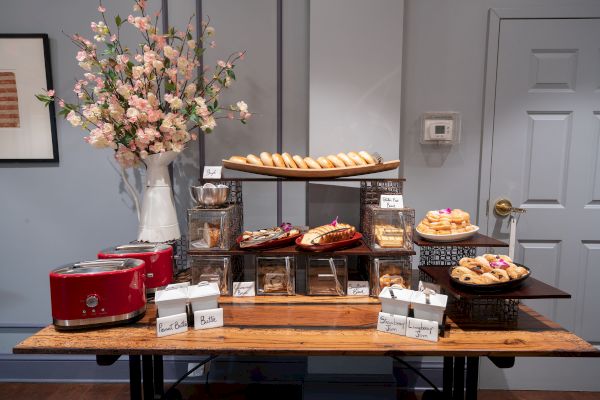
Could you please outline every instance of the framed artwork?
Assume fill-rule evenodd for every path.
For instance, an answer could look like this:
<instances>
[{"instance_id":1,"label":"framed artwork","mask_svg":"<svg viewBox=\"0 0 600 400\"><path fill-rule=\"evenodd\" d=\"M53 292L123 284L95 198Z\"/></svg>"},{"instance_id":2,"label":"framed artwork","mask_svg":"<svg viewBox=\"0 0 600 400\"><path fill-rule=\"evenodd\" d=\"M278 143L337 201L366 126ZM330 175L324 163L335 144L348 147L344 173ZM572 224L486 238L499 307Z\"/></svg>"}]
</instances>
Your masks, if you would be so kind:
<instances>
[{"instance_id":1,"label":"framed artwork","mask_svg":"<svg viewBox=\"0 0 600 400\"><path fill-rule=\"evenodd\" d=\"M47 34L0 34L0 163L58 162L59 158L54 103L46 107L36 99L35 95L46 89L53 89L50 56L49 38Z\"/></svg>"}]
</instances>

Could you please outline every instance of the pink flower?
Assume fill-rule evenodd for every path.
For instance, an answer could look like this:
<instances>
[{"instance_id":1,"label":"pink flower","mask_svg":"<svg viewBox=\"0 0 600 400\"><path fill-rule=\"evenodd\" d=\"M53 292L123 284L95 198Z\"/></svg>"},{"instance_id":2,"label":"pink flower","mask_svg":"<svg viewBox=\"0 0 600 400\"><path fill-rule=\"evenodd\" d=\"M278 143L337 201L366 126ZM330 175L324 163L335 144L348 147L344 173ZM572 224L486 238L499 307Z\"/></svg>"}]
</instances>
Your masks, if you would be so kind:
<instances>
[{"instance_id":1,"label":"pink flower","mask_svg":"<svg viewBox=\"0 0 600 400\"><path fill-rule=\"evenodd\" d=\"M152 109L152 110L147 111L147 116L148 122L152 123L156 122L160 120L162 116L162 112L160 110L156 110Z\"/></svg>"},{"instance_id":2,"label":"pink flower","mask_svg":"<svg viewBox=\"0 0 600 400\"><path fill-rule=\"evenodd\" d=\"M100 5L98 8L98 10L101 14L102 13L106 12L106 8L104 6Z\"/></svg>"},{"instance_id":3,"label":"pink flower","mask_svg":"<svg viewBox=\"0 0 600 400\"><path fill-rule=\"evenodd\" d=\"M47 96L53 97L55 95L55 91L53 90L48 90L46 94L47 94Z\"/></svg>"},{"instance_id":4,"label":"pink flower","mask_svg":"<svg viewBox=\"0 0 600 400\"><path fill-rule=\"evenodd\" d=\"M215 41L211 41L210 43L210 47L212 48L216 48L216 43Z\"/></svg>"},{"instance_id":5,"label":"pink flower","mask_svg":"<svg viewBox=\"0 0 600 400\"><path fill-rule=\"evenodd\" d=\"M222 60L218 60L217 65L222 68L225 68L227 64Z\"/></svg>"},{"instance_id":6,"label":"pink flower","mask_svg":"<svg viewBox=\"0 0 600 400\"><path fill-rule=\"evenodd\" d=\"M178 51L167 45L168 46L164 46L163 51L165 56L171 60L175 60L178 56L179 55Z\"/></svg>"},{"instance_id":7,"label":"pink flower","mask_svg":"<svg viewBox=\"0 0 600 400\"><path fill-rule=\"evenodd\" d=\"M88 55L85 51L81 50L82 51L78 51L76 58L77 61L82 62L86 60Z\"/></svg>"}]
</instances>

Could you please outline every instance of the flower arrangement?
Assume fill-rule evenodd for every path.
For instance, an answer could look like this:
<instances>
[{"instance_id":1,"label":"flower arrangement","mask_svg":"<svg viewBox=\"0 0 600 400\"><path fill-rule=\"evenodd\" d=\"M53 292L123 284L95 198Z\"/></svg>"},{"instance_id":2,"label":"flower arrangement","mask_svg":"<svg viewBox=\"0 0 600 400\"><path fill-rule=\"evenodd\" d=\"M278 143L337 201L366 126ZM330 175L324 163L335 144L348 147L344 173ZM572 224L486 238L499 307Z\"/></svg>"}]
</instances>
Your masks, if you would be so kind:
<instances>
[{"instance_id":1,"label":"flower arrangement","mask_svg":"<svg viewBox=\"0 0 600 400\"><path fill-rule=\"evenodd\" d=\"M206 67L201 73L194 76L200 65L200 58L205 52L205 42L211 48L216 47L212 37L215 31L207 22L202 21L198 44L193 35L194 29L190 21L185 31L177 31L173 28L161 33L158 28L160 11L151 16L147 14L146 0L134 0L133 13L123 20L118 14L114 19L114 28L110 27L107 21L106 9L101 2L98 8L102 21L91 23L91 29L94 34L93 41L78 34L69 37L79 49L75 58L84 71L83 78L76 81L73 90L77 97L77 103L70 103L56 96L52 89L35 96L46 105L56 101L60 108L59 114L65 118L74 126L79 126L90 133L84 139L95 148L112 148L115 152L115 158L123 168L136 166L149 155L168 151L181 152L187 142L197 138L194 128L209 134L217 125L217 120L223 118L236 119L244 123L252 116L245 101L239 101L234 105L223 107L218 102L221 91L229 87L236 78L234 71L236 62L244 58L245 52L232 53L226 60L220 60L213 69ZM137 49L130 49L124 46L120 39L121 29L130 24L139 31L143 40Z\"/></svg>"}]
</instances>

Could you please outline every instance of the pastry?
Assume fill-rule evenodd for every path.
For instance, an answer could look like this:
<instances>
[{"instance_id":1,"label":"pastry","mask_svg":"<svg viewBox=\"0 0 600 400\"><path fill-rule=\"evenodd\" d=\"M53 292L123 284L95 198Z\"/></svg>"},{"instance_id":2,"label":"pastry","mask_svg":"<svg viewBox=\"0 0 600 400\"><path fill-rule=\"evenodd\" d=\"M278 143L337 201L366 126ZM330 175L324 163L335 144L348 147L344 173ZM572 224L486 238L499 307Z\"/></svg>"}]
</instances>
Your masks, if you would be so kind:
<instances>
[{"instance_id":1,"label":"pastry","mask_svg":"<svg viewBox=\"0 0 600 400\"><path fill-rule=\"evenodd\" d=\"M335 168L334 164L326 158L324 157L318 157L316 161L317 161L322 168Z\"/></svg>"},{"instance_id":2,"label":"pastry","mask_svg":"<svg viewBox=\"0 0 600 400\"><path fill-rule=\"evenodd\" d=\"M252 154L248 154L246 158L247 162L250 164L261 166L263 166L264 165L260 158Z\"/></svg>"},{"instance_id":3,"label":"pastry","mask_svg":"<svg viewBox=\"0 0 600 400\"><path fill-rule=\"evenodd\" d=\"M310 157L306 157L305 156L304 161L309 168L312 169L321 169L321 165L315 161L315 160Z\"/></svg>"},{"instance_id":4,"label":"pastry","mask_svg":"<svg viewBox=\"0 0 600 400\"><path fill-rule=\"evenodd\" d=\"M391 225L375 225L374 229L375 231L375 240L376 244L383 248L402 248L404 245L404 230L395 226Z\"/></svg>"},{"instance_id":5,"label":"pastry","mask_svg":"<svg viewBox=\"0 0 600 400\"><path fill-rule=\"evenodd\" d=\"M336 168L342 168L346 167L345 163L337 156L333 155L328 155L327 158Z\"/></svg>"},{"instance_id":6,"label":"pastry","mask_svg":"<svg viewBox=\"0 0 600 400\"><path fill-rule=\"evenodd\" d=\"M272 156L272 158L273 162L276 167L285 168L287 167L283 158L280 154L276 153L275 152Z\"/></svg>"},{"instance_id":7,"label":"pastry","mask_svg":"<svg viewBox=\"0 0 600 400\"><path fill-rule=\"evenodd\" d=\"M354 166L358 165L349 157L344 153L338 153L337 156L339 158L343 161L346 166Z\"/></svg>"},{"instance_id":8,"label":"pastry","mask_svg":"<svg viewBox=\"0 0 600 400\"><path fill-rule=\"evenodd\" d=\"M300 230L288 223L284 223L279 227L267 228L254 231L244 231L239 245L242 248L255 246L259 244L267 243L273 240L279 240L300 234Z\"/></svg>"},{"instance_id":9,"label":"pastry","mask_svg":"<svg viewBox=\"0 0 600 400\"><path fill-rule=\"evenodd\" d=\"M367 162L355 152L351 152L347 153L348 157L357 165L360 166L367 165Z\"/></svg>"},{"instance_id":10,"label":"pastry","mask_svg":"<svg viewBox=\"0 0 600 400\"><path fill-rule=\"evenodd\" d=\"M265 166L274 166L274 164L271 153L266 152L261 152L260 155L259 155L262 162Z\"/></svg>"},{"instance_id":11,"label":"pastry","mask_svg":"<svg viewBox=\"0 0 600 400\"><path fill-rule=\"evenodd\" d=\"M203 232L203 238L206 243L208 248L213 248L219 246L220 238L220 226L217 224L212 224L205 221Z\"/></svg>"},{"instance_id":12,"label":"pastry","mask_svg":"<svg viewBox=\"0 0 600 400\"><path fill-rule=\"evenodd\" d=\"M426 234L441 235L454 234L468 232L478 229L470 223L470 215L465 211L458 209L448 209L428 211L424 219L417 226L418 231Z\"/></svg>"},{"instance_id":13,"label":"pastry","mask_svg":"<svg viewBox=\"0 0 600 400\"><path fill-rule=\"evenodd\" d=\"M376 164L376 162L375 160L368 152L364 151L359 151L358 155L362 158L364 159L367 164Z\"/></svg>"},{"instance_id":14,"label":"pastry","mask_svg":"<svg viewBox=\"0 0 600 400\"><path fill-rule=\"evenodd\" d=\"M297 169L298 167L294 161L292 157L289 153L286 152L282 154L282 157L285 163L288 168L293 168Z\"/></svg>"},{"instance_id":15,"label":"pastry","mask_svg":"<svg viewBox=\"0 0 600 400\"><path fill-rule=\"evenodd\" d=\"M262 269L264 273L263 288L263 293L274 293L287 292L287 279L285 271L285 267L271 267Z\"/></svg>"},{"instance_id":16,"label":"pastry","mask_svg":"<svg viewBox=\"0 0 600 400\"><path fill-rule=\"evenodd\" d=\"M245 164L247 163L247 161L245 157L237 156L231 156L229 159L229 161Z\"/></svg>"},{"instance_id":17,"label":"pastry","mask_svg":"<svg viewBox=\"0 0 600 400\"><path fill-rule=\"evenodd\" d=\"M303 169L308 169L308 166L302 157L298 155L294 155L293 158L293 160L296 164L298 168Z\"/></svg>"},{"instance_id":18,"label":"pastry","mask_svg":"<svg viewBox=\"0 0 600 400\"><path fill-rule=\"evenodd\" d=\"M460 266L453 268L452 273L451 271L451 276L457 278L463 275L472 275L476 273L472 271L472 270L466 267Z\"/></svg>"},{"instance_id":19,"label":"pastry","mask_svg":"<svg viewBox=\"0 0 600 400\"><path fill-rule=\"evenodd\" d=\"M304 245L317 245L335 242L352 238L356 231L354 227L348 224L340 223L325 225L311 229L303 235L301 243Z\"/></svg>"},{"instance_id":20,"label":"pastry","mask_svg":"<svg viewBox=\"0 0 600 400\"><path fill-rule=\"evenodd\" d=\"M499 279L494 275L490 272L489 272L481 275L480 277L483 282L483 283L488 284L500 283L500 279Z\"/></svg>"},{"instance_id":21,"label":"pastry","mask_svg":"<svg viewBox=\"0 0 600 400\"><path fill-rule=\"evenodd\" d=\"M452 268L450 273L453 278L463 282L482 284L494 284L522 278L530 273L526 268L517 265L513 263L510 257L502 255L485 254L475 258L463 258L459 261L459 265ZM463 277L471 276L475 279L467 278Z\"/></svg>"},{"instance_id":22,"label":"pastry","mask_svg":"<svg viewBox=\"0 0 600 400\"><path fill-rule=\"evenodd\" d=\"M383 274L379 279L379 284L381 289L394 285L398 285L404 288L408 288L405 286L407 286L403 277L398 275Z\"/></svg>"},{"instance_id":23,"label":"pastry","mask_svg":"<svg viewBox=\"0 0 600 400\"><path fill-rule=\"evenodd\" d=\"M508 281L511 279L510 278L507 272L504 270L500 268L493 268L489 273L493 275L501 281L504 282L504 281Z\"/></svg>"},{"instance_id":24,"label":"pastry","mask_svg":"<svg viewBox=\"0 0 600 400\"><path fill-rule=\"evenodd\" d=\"M461 276L460 275L459 280L460 282L472 284L480 284L484 283L481 277L481 276L469 274L465 274Z\"/></svg>"}]
</instances>

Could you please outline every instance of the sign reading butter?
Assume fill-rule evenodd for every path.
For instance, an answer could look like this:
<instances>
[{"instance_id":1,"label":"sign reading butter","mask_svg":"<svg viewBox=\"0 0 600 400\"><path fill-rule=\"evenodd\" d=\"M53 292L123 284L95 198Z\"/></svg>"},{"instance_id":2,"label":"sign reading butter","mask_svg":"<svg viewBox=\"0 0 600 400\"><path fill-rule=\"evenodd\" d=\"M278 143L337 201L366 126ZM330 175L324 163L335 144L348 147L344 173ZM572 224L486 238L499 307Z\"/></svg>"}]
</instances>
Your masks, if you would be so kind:
<instances>
[{"instance_id":1,"label":"sign reading butter","mask_svg":"<svg viewBox=\"0 0 600 400\"><path fill-rule=\"evenodd\" d=\"M158 317L156 322L157 336L162 337L184 332L188 330L187 315L186 313L181 313L170 316Z\"/></svg>"},{"instance_id":2,"label":"sign reading butter","mask_svg":"<svg viewBox=\"0 0 600 400\"><path fill-rule=\"evenodd\" d=\"M255 281L246 281L244 282L233 282L233 297L250 297L255 296Z\"/></svg>"},{"instance_id":3,"label":"sign reading butter","mask_svg":"<svg viewBox=\"0 0 600 400\"><path fill-rule=\"evenodd\" d=\"M438 326L437 322L433 321L424 320L413 318L407 318L407 323L406 336L412 338L425 340L434 342L438 342Z\"/></svg>"},{"instance_id":4,"label":"sign reading butter","mask_svg":"<svg viewBox=\"0 0 600 400\"><path fill-rule=\"evenodd\" d=\"M407 317L403 316L380 312L378 317L377 330L381 331L395 334L403 336L406 334L406 326Z\"/></svg>"},{"instance_id":5,"label":"sign reading butter","mask_svg":"<svg viewBox=\"0 0 600 400\"><path fill-rule=\"evenodd\" d=\"M380 198L380 207L383 208L395 208L399 209L404 208L403 200L403 196L401 195L381 195Z\"/></svg>"},{"instance_id":6,"label":"sign reading butter","mask_svg":"<svg viewBox=\"0 0 600 400\"><path fill-rule=\"evenodd\" d=\"M203 172L203 179L219 179L221 178L222 170L222 166L205 166Z\"/></svg>"},{"instance_id":7,"label":"sign reading butter","mask_svg":"<svg viewBox=\"0 0 600 400\"><path fill-rule=\"evenodd\" d=\"M349 296L368 296L369 294L369 282L367 281L348 281L348 288L347 292Z\"/></svg>"},{"instance_id":8,"label":"sign reading butter","mask_svg":"<svg viewBox=\"0 0 600 400\"><path fill-rule=\"evenodd\" d=\"M217 308L215 309L201 310L194 312L194 329L206 329L220 327L224 326L223 317L223 308Z\"/></svg>"}]
</instances>

